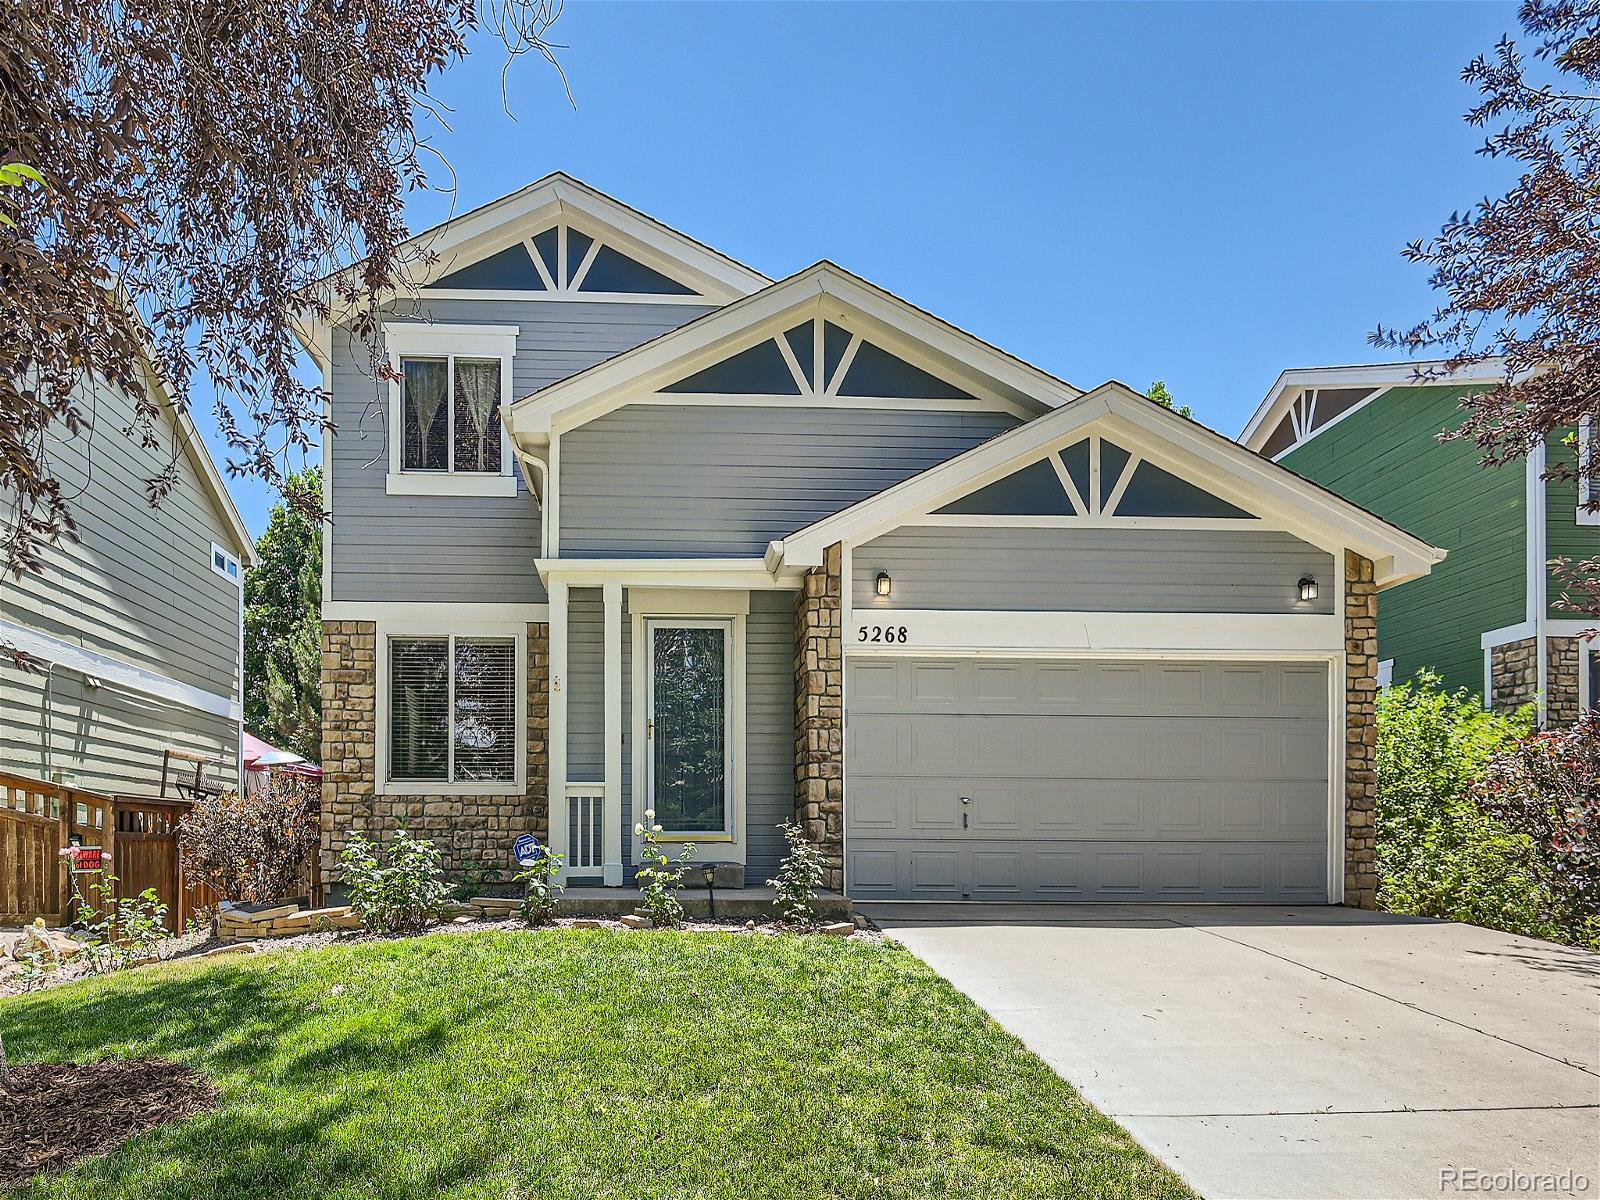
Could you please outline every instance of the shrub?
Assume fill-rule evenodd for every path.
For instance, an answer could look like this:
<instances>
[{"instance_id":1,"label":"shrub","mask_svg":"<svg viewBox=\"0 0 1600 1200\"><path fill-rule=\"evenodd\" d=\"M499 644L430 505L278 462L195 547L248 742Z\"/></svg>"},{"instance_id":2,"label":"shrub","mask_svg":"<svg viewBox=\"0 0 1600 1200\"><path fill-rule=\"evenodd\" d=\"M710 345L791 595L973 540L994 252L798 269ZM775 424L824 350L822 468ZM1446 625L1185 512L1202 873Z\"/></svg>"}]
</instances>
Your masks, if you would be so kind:
<instances>
[{"instance_id":1,"label":"shrub","mask_svg":"<svg viewBox=\"0 0 1600 1200\"><path fill-rule=\"evenodd\" d=\"M1489 819L1496 820L1531 844L1531 871L1540 883L1545 916L1564 940L1583 945L1600 944L1600 719L1586 711L1572 728L1536 734L1497 754L1470 790L1470 797Z\"/></svg>"},{"instance_id":2,"label":"shrub","mask_svg":"<svg viewBox=\"0 0 1600 1200\"><path fill-rule=\"evenodd\" d=\"M786 919L792 923L806 925L814 923L816 895L822 885L824 869L822 852L807 839L803 827L797 822L785 821L780 826L790 851L781 865L776 877L767 881L776 891L776 906Z\"/></svg>"},{"instance_id":3,"label":"shrub","mask_svg":"<svg viewBox=\"0 0 1600 1200\"><path fill-rule=\"evenodd\" d=\"M412 838L402 826L388 848L377 846L360 833L354 836L340 858L345 866L344 880L352 907L367 928L387 932L419 932L440 916L449 894L438 851L430 840Z\"/></svg>"},{"instance_id":4,"label":"shrub","mask_svg":"<svg viewBox=\"0 0 1600 1200\"><path fill-rule=\"evenodd\" d=\"M1425 672L1380 694L1377 703L1377 858L1380 904L1398 913L1456 920L1546 938L1553 932L1542 902L1544 892L1535 874L1530 841L1485 812L1468 796L1469 786L1495 754L1529 735L1534 723L1531 707L1508 715L1484 710L1478 698L1464 690L1442 691L1438 677Z\"/></svg>"},{"instance_id":5,"label":"shrub","mask_svg":"<svg viewBox=\"0 0 1600 1200\"><path fill-rule=\"evenodd\" d=\"M646 864L638 869L636 876L643 898L640 909L657 927L672 927L683 919L684 911L676 895L694 852L693 844L684 843L679 860L672 861L657 841L663 827L655 822L654 809L644 812L645 822L635 824L634 833L642 839L641 861Z\"/></svg>"},{"instance_id":6,"label":"shrub","mask_svg":"<svg viewBox=\"0 0 1600 1200\"><path fill-rule=\"evenodd\" d=\"M547 924L552 920L558 907L560 892L564 890L557 878L563 859L562 855L545 847L540 847L540 852L534 863L514 876L515 881L524 883L524 894L519 913L529 926Z\"/></svg>"},{"instance_id":7,"label":"shrub","mask_svg":"<svg viewBox=\"0 0 1600 1200\"><path fill-rule=\"evenodd\" d=\"M117 877L102 871L87 886L96 895L93 901L86 898L80 882L85 876L75 874L72 878L73 900L76 910L74 925L87 935L78 939L83 948L78 957L91 973L109 972L148 961L157 956L158 944L169 935L165 925L168 906L151 887L134 896L119 898L116 894Z\"/></svg>"},{"instance_id":8,"label":"shrub","mask_svg":"<svg viewBox=\"0 0 1600 1200\"><path fill-rule=\"evenodd\" d=\"M180 826L180 851L187 876L209 885L224 899L245 903L266 903L296 896L304 889L304 869L319 840L320 780L274 770L265 784L242 795L231 791L197 799Z\"/></svg>"}]
</instances>

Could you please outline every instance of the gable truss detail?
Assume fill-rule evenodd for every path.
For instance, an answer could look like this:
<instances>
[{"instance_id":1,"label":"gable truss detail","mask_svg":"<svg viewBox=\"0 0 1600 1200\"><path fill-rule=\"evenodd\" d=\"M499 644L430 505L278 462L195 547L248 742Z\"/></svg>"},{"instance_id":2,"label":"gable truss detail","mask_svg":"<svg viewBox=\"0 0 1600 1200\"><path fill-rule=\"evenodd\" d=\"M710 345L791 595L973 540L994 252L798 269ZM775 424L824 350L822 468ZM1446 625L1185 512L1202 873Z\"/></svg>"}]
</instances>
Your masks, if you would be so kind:
<instances>
[{"instance_id":1,"label":"gable truss detail","mask_svg":"<svg viewBox=\"0 0 1600 1200\"><path fill-rule=\"evenodd\" d=\"M1146 458L1096 434L1075 440L999 479L908 523L928 525L1048 525L1119 524L1166 525L1191 528L1217 524L1231 528L1260 519Z\"/></svg>"},{"instance_id":2,"label":"gable truss detail","mask_svg":"<svg viewBox=\"0 0 1600 1200\"><path fill-rule=\"evenodd\" d=\"M714 302L695 289L624 250L604 234L591 234L562 220L499 251L444 274L423 290L433 294L448 293L488 297L517 293L546 298L597 300Z\"/></svg>"}]
</instances>

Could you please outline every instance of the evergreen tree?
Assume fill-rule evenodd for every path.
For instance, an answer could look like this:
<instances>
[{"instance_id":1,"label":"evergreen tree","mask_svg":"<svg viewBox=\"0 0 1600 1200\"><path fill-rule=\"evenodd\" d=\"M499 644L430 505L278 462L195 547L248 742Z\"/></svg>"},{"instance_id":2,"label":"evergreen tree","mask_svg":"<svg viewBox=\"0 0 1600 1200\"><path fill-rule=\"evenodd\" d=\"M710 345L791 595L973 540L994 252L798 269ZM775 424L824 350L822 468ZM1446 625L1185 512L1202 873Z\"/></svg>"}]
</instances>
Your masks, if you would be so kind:
<instances>
[{"instance_id":1,"label":"evergreen tree","mask_svg":"<svg viewBox=\"0 0 1600 1200\"><path fill-rule=\"evenodd\" d=\"M253 736L317 762L320 756L321 709L320 692L322 531L320 522L306 514L322 510L320 470L313 466L287 477L283 501L273 506L267 529L257 541L259 565L247 572L245 583L245 727Z\"/></svg>"}]
</instances>

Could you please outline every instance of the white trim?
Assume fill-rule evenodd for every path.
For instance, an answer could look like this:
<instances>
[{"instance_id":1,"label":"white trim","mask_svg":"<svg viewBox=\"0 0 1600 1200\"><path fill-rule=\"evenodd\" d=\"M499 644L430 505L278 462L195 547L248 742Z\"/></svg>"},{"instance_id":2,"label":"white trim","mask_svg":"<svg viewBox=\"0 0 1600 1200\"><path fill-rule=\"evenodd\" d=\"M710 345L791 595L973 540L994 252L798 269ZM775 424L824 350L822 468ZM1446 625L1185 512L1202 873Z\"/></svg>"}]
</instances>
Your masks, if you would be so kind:
<instances>
[{"instance_id":1,"label":"white trim","mask_svg":"<svg viewBox=\"0 0 1600 1200\"><path fill-rule=\"evenodd\" d=\"M1287 369L1281 372L1236 439L1251 450L1258 450L1305 388L1332 389L1367 387L1385 390L1395 387L1459 385L1482 382L1498 382L1504 378L1504 360L1494 357L1457 373L1418 380L1418 372L1440 371L1445 360L1422 360L1400 363ZM1308 432L1314 437L1334 425L1336 419ZM1357 409L1373 401L1381 391L1359 402Z\"/></svg>"},{"instance_id":2,"label":"white trim","mask_svg":"<svg viewBox=\"0 0 1600 1200\"><path fill-rule=\"evenodd\" d=\"M402 623L413 626L474 627L520 622L524 624L548 622L552 606L548 603L476 603L449 601L437 602L369 601L331 601L321 605L321 619L325 621L362 621Z\"/></svg>"},{"instance_id":3,"label":"white trim","mask_svg":"<svg viewBox=\"0 0 1600 1200\"><path fill-rule=\"evenodd\" d=\"M746 803L747 795L747 638L748 592L630 588L628 594L631 646L631 735L634 748L630 783L634 820L639 822L648 803L647 672L649 623L701 619L727 622L731 632L728 678L728 748L731 761L727 833L713 836L667 832L662 839L672 842L693 842L707 846L701 855L706 861L746 863L747 857ZM629 831L629 855L636 862L640 843Z\"/></svg>"},{"instance_id":4,"label":"white trim","mask_svg":"<svg viewBox=\"0 0 1600 1200\"><path fill-rule=\"evenodd\" d=\"M604 792L603 881L606 886L619 886L623 883L621 798L622 794L622 616L622 584L610 580L602 585L603 617L603 746Z\"/></svg>"},{"instance_id":5,"label":"white trim","mask_svg":"<svg viewBox=\"0 0 1600 1200\"><path fill-rule=\"evenodd\" d=\"M594 587L610 581L641 587L753 590L792 590L802 586L803 572L798 570L775 574L770 572L762 559L611 559L541 558L535 560L536 569L547 586L554 580L562 580L573 586Z\"/></svg>"},{"instance_id":6,"label":"white trim","mask_svg":"<svg viewBox=\"0 0 1600 1200\"><path fill-rule=\"evenodd\" d=\"M512 403L508 423L519 442L534 443L603 415L711 364L808 319L824 318L849 324L858 336L863 334L917 365L977 395L976 387L1036 414L1082 395L1081 391L951 326L830 263L822 262L767 288Z\"/></svg>"},{"instance_id":7,"label":"white trim","mask_svg":"<svg viewBox=\"0 0 1600 1200\"><path fill-rule=\"evenodd\" d=\"M549 588L548 652L547 809L547 829L550 847L565 857L570 844L567 799L567 717L568 619L569 589L565 581L552 581Z\"/></svg>"},{"instance_id":8,"label":"white trim","mask_svg":"<svg viewBox=\"0 0 1600 1200\"><path fill-rule=\"evenodd\" d=\"M238 557L215 542L211 542L208 557L208 564L213 572L232 584L242 589L244 584L244 569ZM216 560L219 555L224 559L224 565L219 567ZM231 572L226 568L232 566Z\"/></svg>"},{"instance_id":9,"label":"white trim","mask_svg":"<svg viewBox=\"0 0 1600 1200\"><path fill-rule=\"evenodd\" d=\"M410 495L515 496L517 461L503 415L510 403L519 326L436 323L419 321L384 321L383 328L386 355L395 377L388 380L388 466L385 482L386 495ZM454 462L455 363L457 359L496 360L500 363L500 471L436 471L404 468L404 417L402 405L403 358L444 358L446 365L447 396L444 416L448 461Z\"/></svg>"},{"instance_id":10,"label":"white trim","mask_svg":"<svg viewBox=\"0 0 1600 1200\"><path fill-rule=\"evenodd\" d=\"M315 331L316 349L311 352L320 372L323 403L323 432L321 462L321 502L323 510L321 556L322 561L321 600L324 608L333 601L333 573L334 531L332 518L334 461L333 443L334 437L332 371L332 326L323 326Z\"/></svg>"},{"instance_id":11,"label":"white trim","mask_svg":"<svg viewBox=\"0 0 1600 1200\"><path fill-rule=\"evenodd\" d=\"M1537 674L1537 717L1540 728L1546 724L1548 711L1548 651L1545 627L1548 620L1547 510L1543 477L1546 466L1545 442L1542 437L1527 456L1525 465L1526 547L1526 620L1535 627Z\"/></svg>"},{"instance_id":12,"label":"white trim","mask_svg":"<svg viewBox=\"0 0 1600 1200\"><path fill-rule=\"evenodd\" d=\"M404 471L387 473L385 477L385 491L386 495L419 496L514 497L518 493L517 479L514 473ZM509 443L502 448L509 451Z\"/></svg>"},{"instance_id":13,"label":"white trim","mask_svg":"<svg viewBox=\"0 0 1600 1200\"><path fill-rule=\"evenodd\" d=\"M483 622L472 625L456 621L441 624L413 617L377 621L375 638L376 678L374 713L374 794L406 796L497 796L520 795L526 791L527 753L527 672L528 648L525 622ZM390 670L390 639L449 639L449 678L450 688L448 744L451 765L448 773L453 774L454 734L455 638L512 641L514 660L514 775L510 781L430 781L392 780L388 777Z\"/></svg>"},{"instance_id":14,"label":"white trim","mask_svg":"<svg viewBox=\"0 0 1600 1200\"><path fill-rule=\"evenodd\" d=\"M1480 649L1488 649L1534 636L1536 629L1536 623L1525 620L1515 624L1484 632L1480 638Z\"/></svg>"},{"instance_id":15,"label":"white trim","mask_svg":"<svg viewBox=\"0 0 1600 1200\"><path fill-rule=\"evenodd\" d=\"M1287 447L1272 456L1272 462L1281 462L1286 456L1299 448L1312 437L1318 436L1380 399L1391 391L1393 387L1380 387L1370 393L1360 401L1339 413L1320 426L1312 428L1304 437L1298 437Z\"/></svg>"},{"instance_id":16,"label":"white trim","mask_svg":"<svg viewBox=\"0 0 1600 1200\"><path fill-rule=\"evenodd\" d=\"M952 398L856 397L804 392L800 395L772 395L764 394L651 392L630 396L627 405L718 407L839 409L898 411L1004 412L1026 420L1038 415L1037 410L997 396L979 396L969 399Z\"/></svg>"},{"instance_id":17,"label":"white trim","mask_svg":"<svg viewBox=\"0 0 1600 1200\"><path fill-rule=\"evenodd\" d=\"M1343 621L1338 615L1000 611L899 609L854 611L842 632L844 654L886 654L913 657L920 654L989 653L1035 657L1043 655L1118 656L1128 654L1190 655L1237 658L1271 658L1299 654L1324 655L1342 652L1344 641ZM887 643L872 640L874 627L893 627L895 640Z\"/></svg>"},{"instance_id":18,"label":"white trim","mask_svg":"<svg viewBox=\"0 0 1600 1200\"><path fill-rule=\"evenodd\" d=\"M1143 457L1170 468L1225 499L1334 554L1348 547L1373 560L1380 588L1424 575L1447 554L1325 489L1279 468L1233 443L1113 382L1058 410L1012 430L769 545L765 560L769 569L817 566L826 547L840 541L863 541L925 514L1091 434L1100 433L1124 445L1137 445ZM1100 492L1091 442L1091 512Z\"/></svg>"},{"instance_id":19,"label":"white trim","mask_svg":"<svg viewBox=\"0 0 1600 1200\"><path fill-rule=\"evenodd\" d=\"M901 526L935 526L981 528L1051 528L1074 529L1097 528L1210 531L1264 530L1271 527L1261 518L1153 517L1009 515L1005 514L952 514L930 513L905 520Z\"/></svg>"},{"instance_id":20,"label":"white trim","mask_svg":"<svg viewBox=\"0 0 1600 1200\"><path fill-rule=\"evenodd\" d=\"M242 719L242 704L234 698L190 685L118 658L103 654L7 620L0 620L0 640L24 653L78 674L92 676L104 682L178 706L237 722Z\"/></svg>"},{"instance_id":21,"label":"white trim","mask_svg":"<svg viewBox=\"0 0 1600 1200\"><path fill-rule=\"evenodd\" d=\"M1380 690L1386 689L1393 685L1393 677L1395 662L1393 658L1379 660L1377 667L1377 683Z\"/></svg>"}]
</instances>

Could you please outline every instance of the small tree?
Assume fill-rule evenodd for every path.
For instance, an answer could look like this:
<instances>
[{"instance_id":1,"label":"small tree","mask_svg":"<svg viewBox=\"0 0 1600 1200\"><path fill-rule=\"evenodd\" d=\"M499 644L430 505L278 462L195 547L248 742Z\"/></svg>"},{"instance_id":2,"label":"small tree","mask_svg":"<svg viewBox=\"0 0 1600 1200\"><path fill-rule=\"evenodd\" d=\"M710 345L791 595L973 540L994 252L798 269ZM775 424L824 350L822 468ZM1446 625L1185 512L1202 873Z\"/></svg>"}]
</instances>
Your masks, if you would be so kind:
<instances>
[{"instance_id":1,"label":"small tree","mask_svg":"<svg viewBox=\"0 0 1600 1200\"><path fill-rule=\"evenodd\" d=\"M519 913L529 926L548 924L552 920L557 910L560 894L565 888L557 879L564 856L546 847L540 847L540 851L533 864L514 876L514 880L524 884L524 894Z\"/></svg>"},{"instance_id":2,"label":"small tree","mask_svg":"<svg viewBox=\"0 0 1600 1200\"><path fill-rule=\"evenodd\" d=\"M1600 946L1600 721L1593 712L1587 712L1569 729L1539 733L1498 754L1471 788L1471 797L1486 814L1529 839L1532 848L1531 865L1547 899L1547 915L1565 941Z\"/></svg>"},{"instance_id":3,"label":"small tree","mask_svg":"<svg viewBox=\"0 0 1600 1200\"><path fill-rule=\"evenodd\" d=\"M824 879L824 864L822 852L807 839L804 828L797 822L787 821L779 825L790 850L776 877L767 881L776 891L776 906L788 921L802 925L812 924L815 919L815 899Z\"/></svg>"},{"instance_id":4,"label":"small tree","mask_svg":"<svg viewBox=\"0 0 1600 1200\"><path fill-rule=\"evenodd\" d=\"M303 884L305 866L319 839L320 781L280 770L270 772L267 783L241 794L230 791L196 800L180 827L180 850L187 876L209 886L226 900L247 903L265 903L296 895Z\"/></svg>"},{"instance_id":5,"label":"small tree","mask_svg":"<svg viewBox=\"0 0 1600 1200\"><path fill-rule=\"evenodd\" d=\"M695 851L692 843L683 844L680 857L674 862L659 844L658 839L664 828L655 821L655 812L652 808L644 813L645 820L635 825L634 832L642 841L640 856L642 864L635 875L643 898L640 908L657 927L673 927L683 919L684 911L676 895Z\"/></svg>"}]
</instances>

